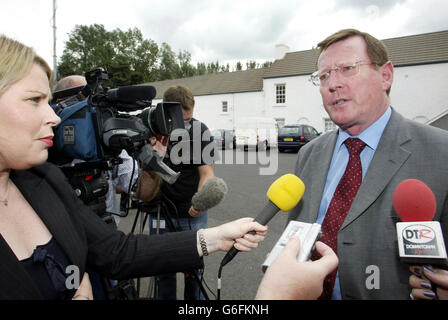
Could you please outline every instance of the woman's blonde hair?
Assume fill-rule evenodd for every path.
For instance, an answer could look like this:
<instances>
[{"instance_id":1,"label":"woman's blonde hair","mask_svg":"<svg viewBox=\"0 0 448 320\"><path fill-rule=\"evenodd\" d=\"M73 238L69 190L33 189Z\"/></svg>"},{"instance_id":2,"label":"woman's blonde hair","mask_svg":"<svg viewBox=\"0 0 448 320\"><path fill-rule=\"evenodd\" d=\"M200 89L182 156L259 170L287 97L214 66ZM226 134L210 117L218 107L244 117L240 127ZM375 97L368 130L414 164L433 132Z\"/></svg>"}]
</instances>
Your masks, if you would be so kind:
<instances>
[{"instance_id":1,"label":"woman's blonde hair","mask_svg":"<svg viewBox=\"0 0 448 320\"><path fill-rule=\"evenodd\" d=\"M36 54L33 48L27 46L15 40L0 34L0 96L7 87L25 77L31 69L34 63L35 64L39 65L47 75L51 89L52 83L52 73L51 69L45 60Z\"/></svg>"}]
</instances>

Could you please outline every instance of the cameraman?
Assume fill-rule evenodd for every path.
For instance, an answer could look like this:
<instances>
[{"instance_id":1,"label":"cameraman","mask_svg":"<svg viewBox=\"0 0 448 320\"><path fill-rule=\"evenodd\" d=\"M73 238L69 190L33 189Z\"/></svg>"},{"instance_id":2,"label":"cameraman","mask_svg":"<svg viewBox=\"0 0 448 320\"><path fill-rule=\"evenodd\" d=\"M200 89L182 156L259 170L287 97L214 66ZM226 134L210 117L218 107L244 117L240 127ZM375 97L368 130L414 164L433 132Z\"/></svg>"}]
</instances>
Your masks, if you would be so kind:
<instances>
[{"instance_id":1,"label":"cameraman","mask_svg":"<svg viewBox=\"0 0 448 320\"><path fill-rule=\"evenodd\" d=\"M80 75L70 75L72 76L67 76L59 80L56 85L54 89L54 91L60 91L68 89L77 87L84 86L87 84L85 77ZM62 99L66 99L70 97L66 97Z\"/></svg>"},{"instance_id":2,"label":"cameraman","mask_svg":"<svg viewBox=\"0 0 448 320\"><path fill-rule=\"evenodd\" d=\"M26 299L30 300L53 299L91 298L91 291L83 280L87 265L108 278L125 279L148 276L165 272L179 272L203 267L202 255L220 250L227 251L233 246L242 251L248 251L257 246L264 238L267 228L247 217L215 227L196 231L179 232L160 236L126 235L109 227L78 198L60 169L47 161L49 148L53 145L53 128L61 122L48 103L51 97L50 87L52 72L47 63L30 48L15 40L0 35L0 258L0 299ZM76 277L81 285L76 292L76 286L69 286ZM256 231L255 235L246 234L251 230Z\"/></svg>"},{"instance_id":3,"label":"cameraman","mask_svg":"<svg viewBox=\"0 0 448 320\"><path fill-rule=\"evenodd\" d=\"M171 203L166 213L165 220L170 219L177 230L171 230L168 223L160 225L159 233L193 230L197 230L208 227L208 213L195 210L191 203L192 197L208 179L214 177L212 162L214 155L212 148L208 159L204 159L203 154L204 150L213 140L207 126L193 117L195 102L194 97L190 89L184 86L179 85L170 87L164 92L163 100L167 102L177 102L181 104L186 133L179 143L184 143L184 148L180 152L189 152L186 163L180 162L179 158L185 159L185 154L175 153L173 147L177 144L170 140L165 160L168 166L180 174L175 184L161 183L161 200ZM176 300L176 274L165 274L157 277L157 300ZM196 270L197 279L189 273L185 273L184 300L205 300L197 281L203 277L203 269ZM151 213L149 221L150 234L157 234L157 216ZM199 149L195 144L201 144ZM188 141L183 140L188 137ZM200 149L201 154L197 153Z\"/></svg>"},{"instance_id":4,"label":"cameraman","mask_svg":"<svg viewBox=\"0 0 448 320\"><path fill-rule=\"evenodd\" d=\"M114 166L112 170L107 170L108 180L108 190L106 196L106 211L112 215L115 223L118 227L120 220L120 215L124 215L126 208L125 201L130 198L127 192L137 180L138 176L138 162L136 161L123 149L119 156L123 162ZM87 82L84 76L78 75L70 75L59 80L54 91L66 90L72 88L86 86ZM120 203L118 208L116 194L120 193ZM70 97L66 97L62 99L67 99Z\"/></svg>"}]
</instances>

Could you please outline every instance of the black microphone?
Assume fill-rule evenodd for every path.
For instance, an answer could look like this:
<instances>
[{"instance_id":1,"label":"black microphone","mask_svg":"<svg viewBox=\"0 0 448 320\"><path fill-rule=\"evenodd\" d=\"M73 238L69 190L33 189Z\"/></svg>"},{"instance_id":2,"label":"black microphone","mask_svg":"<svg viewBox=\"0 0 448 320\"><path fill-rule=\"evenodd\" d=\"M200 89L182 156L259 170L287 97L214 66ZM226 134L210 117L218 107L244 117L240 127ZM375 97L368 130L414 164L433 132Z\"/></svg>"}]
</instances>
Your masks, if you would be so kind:
<instances>
[{"instance_id":1,"label":"black microphone","mask_svg":"<svg viewBox=\"0 0 448 320\"><path fill-rule=\"evenodd\" d=\"M265 225L272 219L275 214L281 210L287 212L294 208L301 199L305 190L305 186L301 179L292 174L285 174L272 183L267 192L268 202L262 210L254 220L256 222ZM233 246L224 257L221 263L221 267L225 266L229 262L230 262L239 251ZM251 234L255 234L255 232L250 232Z\"/></svg>"},{"instance_id":2,"label":"black microphone","mask_svg":"<svg viewBox=\"0 0 448 320\"><path fill-rule=\"evenodd\" d=\"M149 101L153 99L156 95L156 91L155 87L151 86L124 86L118 88L107 90L107 99L112 102L117 102L125 104L133 104L139 101Z\"/></svg>"},{"instance_id":3,"label":"black microphone","mask_svg":"<svg viewBox=\"0 0 448 320\"><path fill-rule=\"evenodd\" d=\"M222 201L228 190L226 184L224 180L218 177L211 177L206 181L198 191L194 195L191 200L194 209L202 212L207 210L218 205Z\"/></svg>"}]
</instances>

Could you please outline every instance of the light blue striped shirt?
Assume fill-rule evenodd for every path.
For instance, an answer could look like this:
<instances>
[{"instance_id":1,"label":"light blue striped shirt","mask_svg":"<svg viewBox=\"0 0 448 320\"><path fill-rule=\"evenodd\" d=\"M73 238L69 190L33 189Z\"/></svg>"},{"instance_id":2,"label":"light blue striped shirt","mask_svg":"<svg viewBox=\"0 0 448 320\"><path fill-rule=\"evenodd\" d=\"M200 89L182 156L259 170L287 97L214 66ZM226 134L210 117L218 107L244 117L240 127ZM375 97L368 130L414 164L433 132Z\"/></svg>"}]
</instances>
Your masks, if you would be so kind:
<instances>
[{"instance_id":1,"label":"light blue striped shirt","mask_svg":"<svg viewBox=\"0 0 448 320\"><path fill-rule=\"evenodd\" d=\"M326 214L329 205L338 184L345 171L349 158L349 153L344 143L347 138L358 138L365 142L366 146L363 150L360 155L362 167L362 177L364 178L384 130L390 118L392 111L390 106L383 115L375 122L366 129L359 136L351 136L346 132L339 129L339 134L336 143L331 162L326 181L323 195L318 213L317 223L322 224ZM337 275L333 292L332 299L341 300L341 295L339 281L339 275Z\"/></svg>"}]
</instances>

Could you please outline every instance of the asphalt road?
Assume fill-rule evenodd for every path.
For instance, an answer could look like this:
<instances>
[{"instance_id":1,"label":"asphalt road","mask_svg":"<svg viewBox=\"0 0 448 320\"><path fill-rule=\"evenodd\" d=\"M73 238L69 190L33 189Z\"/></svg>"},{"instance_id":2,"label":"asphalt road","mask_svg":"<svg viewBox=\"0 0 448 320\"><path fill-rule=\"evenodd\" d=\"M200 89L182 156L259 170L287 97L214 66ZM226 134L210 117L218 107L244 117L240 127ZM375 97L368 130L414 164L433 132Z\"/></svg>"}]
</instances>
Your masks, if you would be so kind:
<instances>
[{"instance_id":1,"label":"asphalt road","mask_svg":"<svg viewBox=\"0 0 448 320\"><path fill-rule=\"evenodd\" d=\"M250 150L245 152L238 150L226 150L222 157L222 163L215 164L215 175L224 179L228 187L228 193L222 202L216 207L209 210L209 226L213 227L242 217L256 217L267 202L266 193L269 187L276 179L284 174L293 172L297 156L297 152L279 153L274 149L267 153ZM267 254L272 248L284 229L286 222L286 214L279 212L268 224L269 230L265 241L256 249L248 253L240 253L228 264L223 268L221 280L222 285L221 292L221 300L250 300L254 298L259 283L263 275L261 266ZM205 266L204 278L206 285L211 289L206 291L211 300L216 300L217 286L217 277L220 263L225 254L224 252L218 252L204 258ZM121 219L119 228L125 232L129 232L135 219L135 210L131 210L129 217ZM147 294L148 278L140 281L140 290L142 298ZM183 281L178 281L178 299L183 299ZM182 278L182 274L178 274L178 280Z\"/></svg>"}]
</instances>

